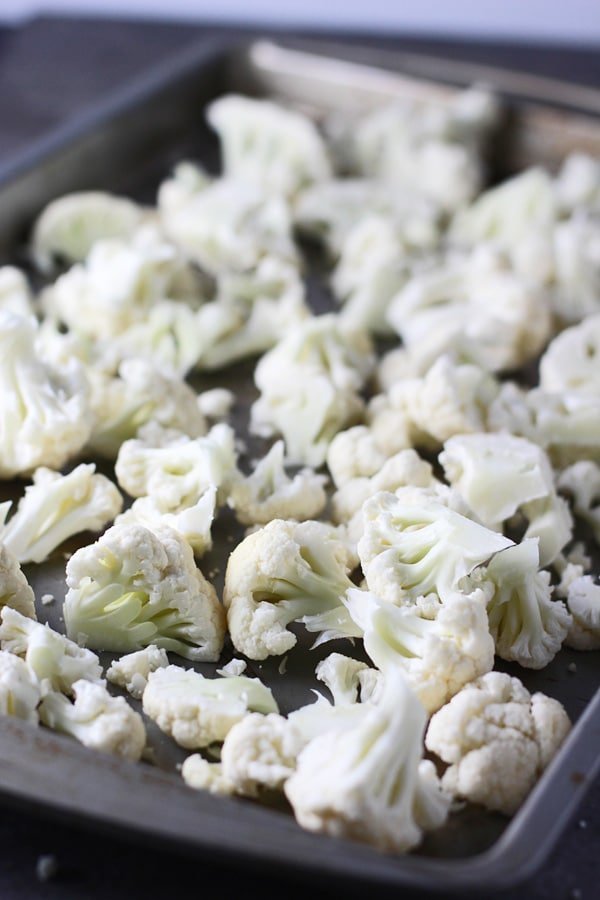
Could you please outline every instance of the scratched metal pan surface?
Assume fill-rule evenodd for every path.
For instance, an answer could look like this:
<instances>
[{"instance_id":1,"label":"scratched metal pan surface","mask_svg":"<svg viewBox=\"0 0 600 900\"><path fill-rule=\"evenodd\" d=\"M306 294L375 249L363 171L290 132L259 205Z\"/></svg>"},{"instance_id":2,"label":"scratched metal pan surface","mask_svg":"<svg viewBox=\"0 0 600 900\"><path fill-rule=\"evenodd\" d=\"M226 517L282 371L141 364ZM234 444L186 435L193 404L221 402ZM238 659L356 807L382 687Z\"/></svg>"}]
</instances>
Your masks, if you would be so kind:
<instances>
[{"instance_id":1,"label":"scratched metal pan surface","mask_svg":"<svg viewBox=\"0 0 600 900\"><path fill-rule=\"evenodd\" d=\"M155 764L132 764L89 751L71 740L8 718L0 730L0 797L4 801L124 834L147 843L167 841L184 851L269 865L271 870L293 869L305 876L403 887L412 886L445 892L508 887L526 878L542 865L597 773L600 760L600 656L563 649L548 668L536 673L503 664L498 667L519 675L530 690L542 690L564 703L576 727L520 811L510 820L469 805L454 815L443 829L427 836L420 849L406 856L384 855L366 846L303 832L282 800L263 805L241 799L221 798L186 788L176 770L185 754L148 722L148 731ZM217 172L219 148L203 122L203 107L213 98L230 90L280 98L320 115L328 110L382 102L398 95L446 97L453 86L482 80L498 88L506 99L508 112L497 177L539 160L554 167L568 150L584 148L600 155L600 102L596 92L520 76L417 56L392 56L352 46L246 44L214 43L198 45L80 120L33 147L27 156L0 171L0 262L26 263L26 237L34 217L49 200L68 191L95 188L108 189L151 202L159 182L181 158L195 158ZM311 700L316 662L332 650L349 650L342 642L309 652L310 640L298 631L298 647L289 654L284 675L278 658L249 664L249 673L258 675L271 686L283 713ZM25 568L38 597L52 592L56 603L38 608L39 618L62 630L65 554L90 540L86 535L62 547L45 564ZM219 384L231 388L236 396L233 425L245 437L249 406L255 396L250 362L214 375L193 378L198 390ZM226 513L215 524L215 550L201 562L204 571L218 570L215 586L221 591L227 555L242 531ZM332 306L323 271L308 266L308 297L316 312ZM1 483L0 500L18 498L22 483ZM257 441L248 439L248 459L265 449ZM197 666L204 673L213 675L216 665ZM234 654L227 646L221 664ZM552 97L554 108L542 102Z\"/></svg>"}]
</instances>

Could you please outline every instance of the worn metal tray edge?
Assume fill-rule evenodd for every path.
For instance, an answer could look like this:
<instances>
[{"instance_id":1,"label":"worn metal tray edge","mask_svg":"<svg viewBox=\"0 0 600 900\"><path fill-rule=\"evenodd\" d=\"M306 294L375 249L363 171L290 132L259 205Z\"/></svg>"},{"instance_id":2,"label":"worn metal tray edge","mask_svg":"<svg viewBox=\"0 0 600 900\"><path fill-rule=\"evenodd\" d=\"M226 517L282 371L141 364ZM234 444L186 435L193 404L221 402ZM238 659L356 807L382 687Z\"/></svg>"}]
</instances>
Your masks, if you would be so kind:
<instances>
[{"instance_id":1,"label":"worn metal tray edge","mask_svg":"<svg viewBox=\"0 0 600 900\"><path fill-rule=\"evenodd\" d=\"M414 855L399 857L386 856L356 844L348 855L348 842L322 838L304 831L287 817L247 802L194 793L172 774L94 754L66 738L5 718L0 736L0 795L4 800L44 808L48 813L82 821L94 827L116 829L133 840L144 835L189 852L210 851L211 856L243 856L249 864L267 862L278 868L297 868L300 872L420 887L439 891L480 889L484 878L487 892L516 885L535 872L546 858L600 768L600 692L596 693L572 731L571 735L526 802L492 847L479 855L458 859L439 859ZM62 127L34 145L26 155L0 168L0 187L5 190L52 157L85 140L102 125L122 117L168 85L174 88L181 79L200 74L206 65L250 50L252 44L224 39L212 43L200 42L126 89L113 99L98 105L79 120ZM539 844L537 829L545 833L543 843ZM236 815L228 816L234 804Z\"/></svg>"}]
</instances>

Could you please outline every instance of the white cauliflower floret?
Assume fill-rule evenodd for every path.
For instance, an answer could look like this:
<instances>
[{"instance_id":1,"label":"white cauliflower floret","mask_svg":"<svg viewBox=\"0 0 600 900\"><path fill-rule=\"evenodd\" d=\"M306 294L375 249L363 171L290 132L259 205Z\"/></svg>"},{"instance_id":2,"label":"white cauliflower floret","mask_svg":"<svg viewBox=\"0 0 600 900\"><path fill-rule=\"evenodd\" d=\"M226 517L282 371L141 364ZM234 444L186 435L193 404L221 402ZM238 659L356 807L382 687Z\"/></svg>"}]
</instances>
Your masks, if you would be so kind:
<instances>
[{"instance_id":1,"label":"white cauliflower floret","mask_svg":"<svg viewBox=\"0 0 600 900\"><path fill-rule=\"evenodd\" d=\"M106 673L107 680L112 683L124 688L136 699L141 699L150 673L169 665L167 654L165 650L151 644L143 649L120 657L112 662Z\"/></svg>"},{"instance_id":2,"label":"white cauliflower floret","mask_svg":"<svg viewBox=\"0 0 600 900\"><path fill-rule=\"evenodd\" d=\"M95 464L81 464L66 475L44 468L37 468L33 474L33 484L26 488L14 514L4 527L0 526L0 538L21 563L30 562L42 563L61 544L70 537L85 531L99 532L119 514L123 503L121 495L115 485L105 476L95 473Z\"/></svg>"},{"instance_id":3,"label":"white cauliflower floret","mask_svg":"<svg viewBox=\"0 0 600 900\"><path fill-rule=\"evenodd\" d=\"M60 367L51 365L41 360L35 350L36 330L35 320L0 311L0 478L11 478L16 475L25 475L39 466L60 467L71 457L80 451L90 435L92 422L88 406L87 386L80 365L73 359L68 366Z\"/></svg>"},{"instance_id":4,"label":"white cauliflower floret","mask_svg":"<svg viewBox=\"0 0 600 900\"><path fill-rule=\"evenodd\" d=\"M184 301L197 304L202 299L201 282L181 253L154 228L143 228L130 240L106 240L95 242L84 264L76 264L45 291L40 299L46 312L63 323L72 331L98 339L114 338L145 319L155 304L169 300L178 303Z\"/></svg>"},{"instance_id":5,"label":"white cauliflower floret","mask_svg":"<svg viewBox=\"0 0 600 900\"><path fill-rule=\"evenodd\" d=\"M439 239L439 227L440 211L438 205L415 190L390 191L389 186L378 180L354 178L339 178L312 185L303 190L297 198L293 209L295 225L301 232L319 240L325 244L333 260L340 255L350 234L362 219L374 217L389 220L395 225L404 243L415 249L428 249L435 246Z\"/></svg>"},{"instance_id":6,"label":"white cauliflower floret","mask_svg":"<svg viewBox=\"0 0 600 900\"><path fill-rule=\"evenodd\" d=\"M495 555L483 571L474 573L472 584L476 587L482 580L492 583L494 591L488 604L488 614L490 629L496 644L496 653L503 659L515 661L527 668L540 669L549 664L559 650L570 627L571 618L563 602L551 600L552 591L549 572L538 571L539 561L538 541L534 539L528 539Z\"/></svg>"},{"instance_id":7,"label":"white cauliflower floret","mask_svg":"<svg viewBox=\"0 0 600 900\"><path fill-rule=\"evenodd\" d=\"M352 589L346 596L346 605L353 619L362 630L365 649L375 665L385 676L395 668L401 669L421 702L429 713L435 712L466 684L493 668L494 660L494 641L489 632L484 593L480 591L468 596L457 592L445 597L443 604L434 597L419 597L411 606L397 606L380 600L371 593Z\"/></svg>"},{"instance_id":8,"label":"white cauliflower floret","mask_svg":"<svg viewBox=\"0 0 600 900\"><path fill-rule=\"evenodd\" d=\"M466 687L432 717L426 736L426 747L450 765L442 779L443 787L458 797L508 815L514 814L521 805L569 732L571 725L565 710L559 702L540 693L530 695L518 679L500 672L490 672Z\"/></svg>"},{"instance_id":9,"label":"white cauliflower floret","mask_svg":"<svg viewBox=\"0 0 600 900\"><path fill-rule=\"evenodd\" d=\"M265 524L276 518L291 518L299 521L316 518L323 510L326 504L327 497L324 487L327 480L325 476L315 474L311 469L304 469L298 472L291 479L286 473L284 467L284 441L278 441L258 463L252 474L247 477L239 477L232 482L227 504L234 509L237 520L244 525Z\"/></svg>"},{"instance_id":10,"label":"white cauliflower floret","mask_svg":"<svg viewBox=\"0 0 600 900\"><path fill-rule=\"evenodd\" d=\"M413 275L390 304L386 318L400 336L415 366L422 372L426 371L441 354L447 353L462 362L472 362L491 372L516 368L535 358L551 336L552 322L547 298L541 289L516 273L502 254L487 246L482 246L467 255L451 254L439 263Z\"/></svg>"},{"instance_id":11,"label":"white cauliflower floret","mask_svg":"<svg viewBox=\"0 0 600 900\"><path fill-rule=\"evenodd\" d=\"M443 601L450 595L454 594L461 579L496 553L513 543L501 535L482 526L445 505L439 496L428 494L425 489L401 488L394 494L382 492L369 499L362 508L364 532L357 547L369 590L384 601L400 605L413 603L418 597L434 593Z\"/></svg>"},{"instance_id":12,"label":"white cauliflower floret","mask_svg":"<svg viewBox=\"0 0 600 900\"><path fill-rule=\"evenodd\" d=\"M44 272L51 270L57 262L70 264L83 261L97 241L109 239L125 239L130 238L142 222L143 210L129 199L98 191L88 191L63 195L47 205L35 222L32 238L32 256L37 267Z\"/></svg>"},{"instance_id":13,"label":"white cauliflower floret","mask_svg":"<svg viewBox=\"0 0 600 900\"><path fill-rule=\"evenodd\" d=\"M525 537L538 537L540 541L540 563L544 566L552 562L572 536L572 522L568 509L556 493L552 468L544 451L531 441L508 434L482 434L457 435L447 441L439 458L449 482L461 495L482 523L491 528L501 530L507 520L520 511L529 522Z\"/></svg>"},{"instance_id":14,"label":"white cauliflower floret","mask_svg":"<svg viewBox=\"0 0 600 900\"><path fill-rule=\"evenodd\" d=\"M285 783L284 790L299 823L308 830L365 841L383 850L405 852L419 843L424 830L439 827L447 818L449 801L444 798L437 782L430 771L422 778L422 738L426 722L425 711L399 671L392 671L386 677L383 692L377 704L362 704L355 707L361 714L354 727L341 731L332 730L315 738L299 754L296 770Z\"/></svg>"},{"instance_id":15,"label":"white cauliflower floret","mask_svg":"<svg viewBox=\"0 0 600 900\"><path fill-rule=\"evenodd\" d=\"M208 419L217 422L228 418L236 401L235 393L225 388L219 387L207 390L198 395L197 400L201 413Z\"/></svg>"},{"instance_id":16,"label":"white cauliflower floret","mask_svg":"<svg viewBox=\"0 0 600 900\"><path fill-rule=\"evenodd\" d=\"M199 370L217 370L247 357L260 355L271 348L288 333L311 315L305 300L305 288L297 267L293 264L272 256L266 256L249 272L224 272L218 276L216 299L206 304L197 312L197 327L201 336L202 346L196 365Z\"/></svg>"},{"instance_id":17,"label":"white cauliflower floret","mask_svg":"<svg viewBox=\"0 0 600 900\"><path fill-rule=\"evenodd\" d=\"M91 404L95 421L88 447L90 451L112 460L116 459L120 446L124 441L135 438L140 428L151 421L163 427L180 431L192 438L204 435L207 430L206 422L199 405L197 396L191 387L180 378L161 371L148 360L132 359L121 362L118 378L101 375L97 376L92 384Z\"/></svg>"},{"instance_id":18,"label":"white cauliflower floret","mask_svg":"<svg viewBox=\"0 0 600 900\"><path fill-rule=\"evenodd\" d=\"M26 662L14 654L4 651L0 651L0 716L14 716L36 725L38 721L37 708L41 698L40 686L36 675Z\"/></svg>"},{"instance_id":19,"label":"white cauliflower floret","mask_svg":"<svg viewBox=\"0 0 600 900\"><path fill-rule=\"evenodd\" d=\"M262 358L255 369L254 378L261 395L251 409L251 430L266 437L279 433L283 435L290 462L317 467L325 461L328 447L335 434L361 416L363 404L358 392L363 386L372 368L373 360L370 341L364 332L346 326L333 314L310 319L292 332Z\"/></svg>"},{"instance_id":20,"label":"white cauliflower floret","mask_svg":"<svg viewBox=\"0 0 600 900\"><path fill-rule=\"evenodd\" d=\"M159 503L153 497L145 496L138 499L123 513L116 518L114 524L123 525L141 524L152 531L166 526L177 532L191 547L196 557L201 557L213 547L212 526L217 509L217 488L211 485L202 495L198 502L177 512L164 512Z\"/></svg>"},{"instance_id":21,"label":"white cauliflower floret","mask_svg":"<svg viewBox=\"0 0 600 900\"><path fill-rule=\"evenodd\" d=\"M575 515L585 521L592 529L596 542L600 545L600 465L596 462L582 460L566 468L558 477L558 488L572 498L572 504Z\"/></svg>"},{"instance_id":22,"label":"white cauliflower floret","mask_svg":"<svg viewBox=\"0 0 600 900\"><path fill-rule=\"evenodd\" d=\"M554 230L552 249L554 266L550 292L551 306L559 319L567 323L576 322L586 317L600 312L600 224L596 217L589 217L580 213L572 216L569 220L559 223Z\"/></svg>"},{"instance_id":23,"label":"white cauliflower floret","mask_svg":"<svg viewBox=\"0 0 600 900\"><path fill-rule=\"evenodd\" d=\"M96 683L102 683L102 668L95 653L78 645L63 635L21 614L17 611L5 606L1 614L0 638L2 649L23 657L42 685L43 692L50 690L71 693L74 683L82 679Z\"/></svg>"},{"instance_id":24,"label":"white cauliflower floret","mask_svg":"<svg viewBox=\"0 0 600 900\"><path fill-rule=\"evenodd\" d=\"M232 94L217 99L210 104L207 111L207 120L217 133L221 142L224 174L259 186L265 191L288 196L293 195L303 186L329 178L332 173L326 146L312 121L302 114L271 102Z\"/></svg>"},{"instance_id":25,"label":"white cauliflower floret","mask_svg":"<svg viewBox=\"0 0 600 900\"><path fill-rule=\"evenodd\" d=\"M129 653L152 644L192 660L214 661L218 659L223 645L225 630L225 614L213 587L196 567L190 546L173 530L165 527L151 531L142 525L114 525L96 543L78 550L67 563L67 593L64 605L64 615L68 635L98 649Z\"/></svg>"},{"instance_id":26,"label":"white cauliflower floret","mask_svg":"<svg viewBox=\"0 0 600 900\"><path fill-rule=\"evenodd\" d=\"M193 789L209 791L214 794L226 796L234 793L234 785L224 777L221 763L212 763L203 758L200 754L192 754L186 758L181 769L181 774L186 784Z\"/></svg>"},{"instance_id":27,"label":"white cauliflower floret","mask_svg":"<svg viewBox=\"0 0 600 900\"><path fill-rule=\"evenodd\" d=\"M294 771L297 757L305 742L290 721L275 713L264 715L253 713L246 715L230 729L222 746L221 759L223 776L233 787L235 793L247 796L258 796L261 788L280 789Z\"/></svg>"},{"instance_id":28,"label":"white cauliflower floret","mask_svg":"<svg viewBox=\"0 0 600 900\"><path fill-rule=\"evenodd\" d=\"M34 593L21 569L18 561L14 556L4 545L0 538L0 608L7 606L15 609L24 616L36 620L35 600ZM2 519L2 505L0 505L0 523Z\"/></svg>"},{"instance_id":29,"label":"white cauliflower floret","mask_svg":"<svg viewBox=\"0 0 600 900\"><path fill-rule=\"evenodd\" d=\"M582 153L574 152L566 157L555 181L555 188L561 208L565 211L572 212L582 207L586 207L595 212L600 211L600 164L597 159Z\"/></svg>"},{"instance_id":30,"label":"white cauliflower floret","mask_svg":"<svg viewBox=\"0 0 600 900\"><path fill-rule=\"evenodd\" d=\"M551 342L540 360L539 372L541 388L548 392L581 391L596 394L600 393L600 314L585 318L580 324L566 329Z\"/></svg>"},{"instance_id":31,"label":"white cauliflower floret","mask_svg":"<svg viewBox=\"0 0 600 900\"><path fill-rule=\"evenodd\" d=\"M538 387L527 392L511 382L503 383L488 411L488 430L509 432L526 437L543 447L556 467L562 468L579 460L594 460L600 463L600 395L580 391L548 392Z\"/></svg>"},{"instance_id":32,"label":"white cauliflower floret","mask_svg":"<svg viewBox=\"0 0 600 900\"><path fill-rule=\"evenodd\" d=\"M376 474L384 464L388 457L379 449L373 435L367 426L359 425L336 434L330 443L327 453L327 465L337 488L341 488L346 483L357 478L368 477Z\"/></svg>"},{"instance_id":33,"label":"white cauliflower floret","mask_svg":"<svg viewBox=\"0 0 600 900\"><path fill-rule=\"evenodd\" d=\"M332 495L332 515L334 522L351 522L351 532L353 519L360 511L363 504L368 498L381 491L393 492L402 486L431 487L434 481L431 465L420 458L414 450L408 449L399 452L388 459L372 477L358 477L346 482Z\"/></svg>"},{"instance_id":34,"label":"white cauliflower floret","mask_svg":"<svg viewBox=\"0 0 600 900\"><path fill-rule=\"evenodd\" d=\"M278 708L270 690L258 680L243 676L209 679L194 671L171 665L149 674L147 685L143 694L143 712L156 722L160 729L173 737L180 746L190 749L197 749L224 740L231 728L245 716L249 710L264 713L278 713Z\"/></svg>"},{"instance_id":35,"label":"white cauliflower floret","mask_svg":"<svg viewBox=\"0 0 600 900\"><path fill-rule=\"evenodd\" d=\"M225 579L224 598L231 638L237 650L252 659L264 659L270 655L281 655L294 647L298 639L286 626L300 620L310 631L334 630L350 620L340 600L352 583L349 578L349 550L331 526L313 521L298 523L276 519L241 542L229 557Z\"/></svg>"},{"instance_id":36,"label":"white cauliflower floret","mask_svg":"<svg viewBox=\"0 0 600 900\"><path fill-rule=\"evenodd\" d=\"M582 576L573 580L569 586L567 598L567 606L572 617L572 621L565 641L566 645L578 650L592 650L600 648L600 585L596 584L590 576Z\"/></svg>"},{"instance_id":37,"label":"white cauliflower floret","mask_svg":"<svg viewBox=\"0 0 600 900\"><path fill-rule=\"evenodd\" d=\"M351 705L358 702L359 693L362 699L363 678L365 678L365 672L372 672L366 664L350 657L337 653L332 653L318 664L315 671L316 678L326 685L332 695L334 704L338 706Z\"/></svg>"},{"instance_id":38,"label":"white cauliflower floret","mask_svg":"<svg viewBox=\"0 0 600 900\"><path fill-rule=\"evenodd\" d=\"M169 238L192 260L209 273L216 275L225 271L245 272L257 266L263 257L272 256L293 262L297 261L297 251L292 239L290 210L284 199L272 194L267 196L259 186L232 178L221 178L209 183L203 183L195 190L174 199L166 184L162 186L158 200L162 225Z\"/></svg>"},{"instance_id":39,"label":"white cauliflower floret","mask_svg":"<svg viewBox=\"0 0 600 900\"><path fill-rule=\"evenodd\" d=\"M81 680L74 683L73 688L75 698L73 702L59 693L51 692L44 697L39 709L40 720L48 727L70 735L89 748L114 755L133 761L139 761L146 743L146 733L142 717L132 709L123 697L112 697L102 685Z\"/></svg>"},{"instance_id":40,"label":"white cauliflower floret","mask_svg":"<svg viewBox=\"0 0 600 900\"><path fill-rule=\"evenodd\" d=\"M25 276L22 271L15 267L6 265L0 267L0 311L6 311L22 317L28 317L34 314L32 294Z\"/></svg>"},{"instance_id":41,"label":"white cauliflower floret","mask_svg":"<svg viewBox=\"0 0 600 900\"><path fill-rule=\"evenodd\" d=\"M115 472L120 486L132 497L150 496L162 512L178 512L196 506L208 489L217 488L219 501L223 502L229 491L229 486L236 471L235 433L229 425L222 423L214 426L207 435L192 439L180 432L164 429L154 424L148 425L139 432L139 437L124 442L120 448L115 467Z\"/></svg>"}]
</instances>

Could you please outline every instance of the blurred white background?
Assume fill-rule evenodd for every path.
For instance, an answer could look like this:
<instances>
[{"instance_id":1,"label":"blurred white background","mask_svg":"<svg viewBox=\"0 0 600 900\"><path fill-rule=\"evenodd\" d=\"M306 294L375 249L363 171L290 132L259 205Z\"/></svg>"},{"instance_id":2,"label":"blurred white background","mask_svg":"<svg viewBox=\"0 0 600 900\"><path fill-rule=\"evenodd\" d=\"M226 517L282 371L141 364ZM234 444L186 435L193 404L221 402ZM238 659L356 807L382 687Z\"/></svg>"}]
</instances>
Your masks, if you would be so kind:
<instances>
[{"instance_id":1,"label":"blurred white background","mask_svg":"<svg viewBox=\"0 0 600 900\"><path fill-rule=\"evenodd\" d=\"M600 0L411 0L324 0L197 0L42 0L0 0L0 20L18 21L38 13L49 12L68 14L102 14L116 16L142 16L165 19L212 20L243 22L247 23L333 27L356 30L399 30L435 34L485 36L529 40L556 40L577 43L600 43Z\"/></svg>"}]
</instances>

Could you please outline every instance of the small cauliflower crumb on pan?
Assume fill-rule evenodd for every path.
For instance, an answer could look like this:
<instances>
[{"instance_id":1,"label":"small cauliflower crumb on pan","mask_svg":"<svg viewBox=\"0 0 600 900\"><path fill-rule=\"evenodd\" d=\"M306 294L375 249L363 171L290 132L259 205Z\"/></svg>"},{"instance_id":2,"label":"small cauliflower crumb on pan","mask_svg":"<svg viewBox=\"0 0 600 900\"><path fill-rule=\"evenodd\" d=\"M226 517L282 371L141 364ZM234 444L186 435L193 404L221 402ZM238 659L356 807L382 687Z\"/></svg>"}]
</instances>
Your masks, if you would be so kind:
<instances>
[{"instance_id":1,"label":"small cauliflower crumb on pan","mask_svg":"<svg viewBox=\"0 0 600 900\"><path fill-rule=\"evenodd\" d=\"M498 122L499 103L489 92L472 88L442 107L412 102L319 121L274 102L230 95L210 103L205 116L222 145L220 176L184 160L160 184L154 207L96 190L57 198L36 219L30 256L47 281L37 297L19 268L0 267L0 480L22 479L0 502L0 712L65 734L96 751L157 764L152 734L192 752L175 766L189 788L264 802L278 795L304 829L365 842L384 852L409 853L467 803L514 816L572 727L562 703L495 669L498 658L523 675L547 667L565 644L584 652L600 648L600 590L588 554L600 533L600 161L575 153L556 176L536 166L487 188L484 150ZM63 634L36 620L35 597L20 565L65 557ZM304 702L290 705L286 688L302 658L310 670ZM313 310L310 267L317 257L329 308ZM60 584L38 597L40 619L61 603ZM272 686L261 675L263 661L280 656ZM319 662L310 649L339 641ZM584 544L573 538L578 520L584 522Z\"/></svg>"}]
</instances>

